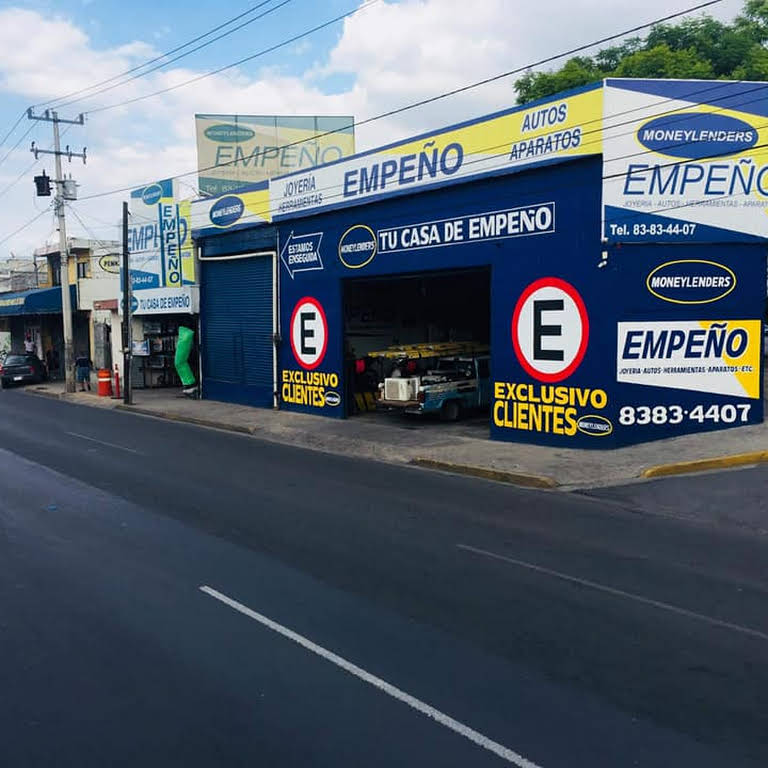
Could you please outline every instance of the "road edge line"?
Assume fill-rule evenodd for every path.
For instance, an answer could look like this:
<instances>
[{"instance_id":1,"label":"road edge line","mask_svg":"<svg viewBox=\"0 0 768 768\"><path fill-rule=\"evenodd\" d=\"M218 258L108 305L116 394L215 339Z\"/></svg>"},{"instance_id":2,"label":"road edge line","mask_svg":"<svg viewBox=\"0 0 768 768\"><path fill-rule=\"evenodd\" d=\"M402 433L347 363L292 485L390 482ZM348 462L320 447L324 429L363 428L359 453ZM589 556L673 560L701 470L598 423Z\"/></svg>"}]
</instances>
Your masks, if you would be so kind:
<instances>
[{"instance_id":1,"label":"road edge line","mask_svg":"<svg viewBox=\"0 0 768 768\"><path fill-rule=\"evenodd\" d=\"M545 489L553 489L559 487L558 481L548 476L525 473L519 473L455 463L420 457L415 457L408 462L414 466L468 476L530 488Z\"/></svg>"},{"instance_id":2,"label":"road edge line","mask_svg":"<svg viewBox=\"0 0 768 768\"><path fill-rule=\"evenodd\" d=\"M768 450L763 450L682 462L676 462L652 466L642 470L640 476L646 478L654 478L735 467L768 462Z\"/></svg>"}]
</instances>

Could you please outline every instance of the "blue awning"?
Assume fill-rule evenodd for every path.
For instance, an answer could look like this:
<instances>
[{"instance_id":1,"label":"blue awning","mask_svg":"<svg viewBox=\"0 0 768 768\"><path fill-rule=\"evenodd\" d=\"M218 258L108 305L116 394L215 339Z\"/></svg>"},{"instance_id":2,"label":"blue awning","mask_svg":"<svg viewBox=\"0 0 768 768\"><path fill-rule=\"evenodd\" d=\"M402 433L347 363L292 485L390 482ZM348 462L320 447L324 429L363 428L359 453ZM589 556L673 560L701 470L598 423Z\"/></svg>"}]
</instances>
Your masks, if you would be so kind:
<instances>
[{"instance_id":1,"label":"blue awning","mask_svg":"<svg viewBox=\"0 0 768 768\"><path fill-rule=\"evenodd\" d=\"M62 310L61 288L58 286L50 288L6 293L0 293L0 316L17 315L60 314ZM73 310L77 308L77 288L74 284L70 286L71 304Z\"/></svg>"}]
</instances>

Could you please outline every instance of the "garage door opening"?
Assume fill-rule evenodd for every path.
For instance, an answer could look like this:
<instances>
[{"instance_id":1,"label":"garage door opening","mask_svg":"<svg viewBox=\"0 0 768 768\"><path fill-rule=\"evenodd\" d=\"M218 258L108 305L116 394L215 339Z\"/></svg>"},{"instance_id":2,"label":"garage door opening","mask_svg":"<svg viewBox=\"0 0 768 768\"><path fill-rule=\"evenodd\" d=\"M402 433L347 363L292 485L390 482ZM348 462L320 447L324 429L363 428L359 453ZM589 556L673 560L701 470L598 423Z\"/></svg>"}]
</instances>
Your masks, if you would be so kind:
<instances>
[{"instance_id":1,"label":"garage door opening","mask_svg":"<svg viewBox=\"0 0 768 768\"><path fill-rule=\"evenodd\" d=\"M394 423L412 426L459 421L466 427L486 428L490 388L490 267L475 269L422 273L345 281L344 292L347 415L388 414ZM425 418L407 420L404 416L419 416Z\"/></svg>"}]
</instances>

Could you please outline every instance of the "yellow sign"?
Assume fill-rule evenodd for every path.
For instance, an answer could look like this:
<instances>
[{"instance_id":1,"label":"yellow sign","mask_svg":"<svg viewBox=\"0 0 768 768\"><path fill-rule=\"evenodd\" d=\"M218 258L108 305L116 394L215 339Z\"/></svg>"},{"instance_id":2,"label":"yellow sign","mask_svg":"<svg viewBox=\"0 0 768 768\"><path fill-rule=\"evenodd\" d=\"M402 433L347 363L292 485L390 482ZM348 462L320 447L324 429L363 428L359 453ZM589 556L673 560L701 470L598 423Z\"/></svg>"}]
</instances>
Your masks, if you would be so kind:
<instances>
[{"instance_id":1,"label":"yellow sign","mask_svg":"<svg viewBox=\"0 0 768 768\"><path fill-rule=\"evenodd\" d=\"M272 179L270 183L270 199L273 216L293 215L342 204L357 204L366 199L384 194L418 190L432 186L499 172L515 170L554 160L600 154L602 150L602 87L597 87L527 108L518 108L388 146L335 163Z\"/></svg>"},{"instance_id":2,"label":"yellow sign","mask_svg":"<svg viewBox=\"0 0 768 768\"><path fill-rule=\"evenodd\" d=\"M18 306L23 305L25 301L25 297L17 297L19 298L4 299L0 299L0 306Z\"/></svg>"},{"instance_id":3,"label":"yellow sign","mask_svg":"<svg viewBox=\"0 0 768 768\"><path fill-rule=\"evenodd\" d=\"M350 116L278 116L210 115L198 114L196 118L196 126L200 191L205 195L220 195L272 177L312 168L341 159L354 153L354 118Z\"/></svg>"},{"instance_id":4,"label":"yellow sign","mask_svg":"<svg viewBox=\"0 0 768 768\"><path fill-rule=\"evenodd\" d=\"M340 381L338 374L312 371L296 370L283 370L282 379L281 398L283 402L318 408L323 408L327 406L335 407L341 403L341 397L338 389Z\"/></svg>"},{"instance_id":5,"label":"yellow sign","mask_svg":"<svg viewBox=\"0 0 768 768\"><path fill-rule=\"evenodd\" d=\"M605 409L608 403L606 390L543 384L503 382L496 381L494 385L493 419L497 427L518 430L573 436L579 431L600 435L604 430L595 427L605 425L605 431L612 430L610 422L594 412ZM588 423L578 416L581 409L591 418Z\"/></svg>"}]
</instances>

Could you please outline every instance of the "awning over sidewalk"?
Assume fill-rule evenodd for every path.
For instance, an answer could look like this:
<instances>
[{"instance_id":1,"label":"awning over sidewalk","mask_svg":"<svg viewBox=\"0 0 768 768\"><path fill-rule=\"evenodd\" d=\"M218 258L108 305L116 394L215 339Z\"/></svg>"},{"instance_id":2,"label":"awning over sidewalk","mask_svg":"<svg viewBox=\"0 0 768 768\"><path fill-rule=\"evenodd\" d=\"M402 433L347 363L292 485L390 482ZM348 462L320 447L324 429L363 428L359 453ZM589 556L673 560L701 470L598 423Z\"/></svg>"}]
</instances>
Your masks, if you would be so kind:
<instances>
[{"instance_id":1,"label":"awning over sidewalk","mask_svg":"<svg viewBox=\"0 0 768 768\"><path fill-rule=\"evenodd\" d=\"M30 290L26 291L6 293L0 293L0 316L19 315L60 314L62 309L61 287L57 286L51 288ZM77 285L70 285L71 304L74 310L77 306Z\"/></svg>"}]
</instances>

